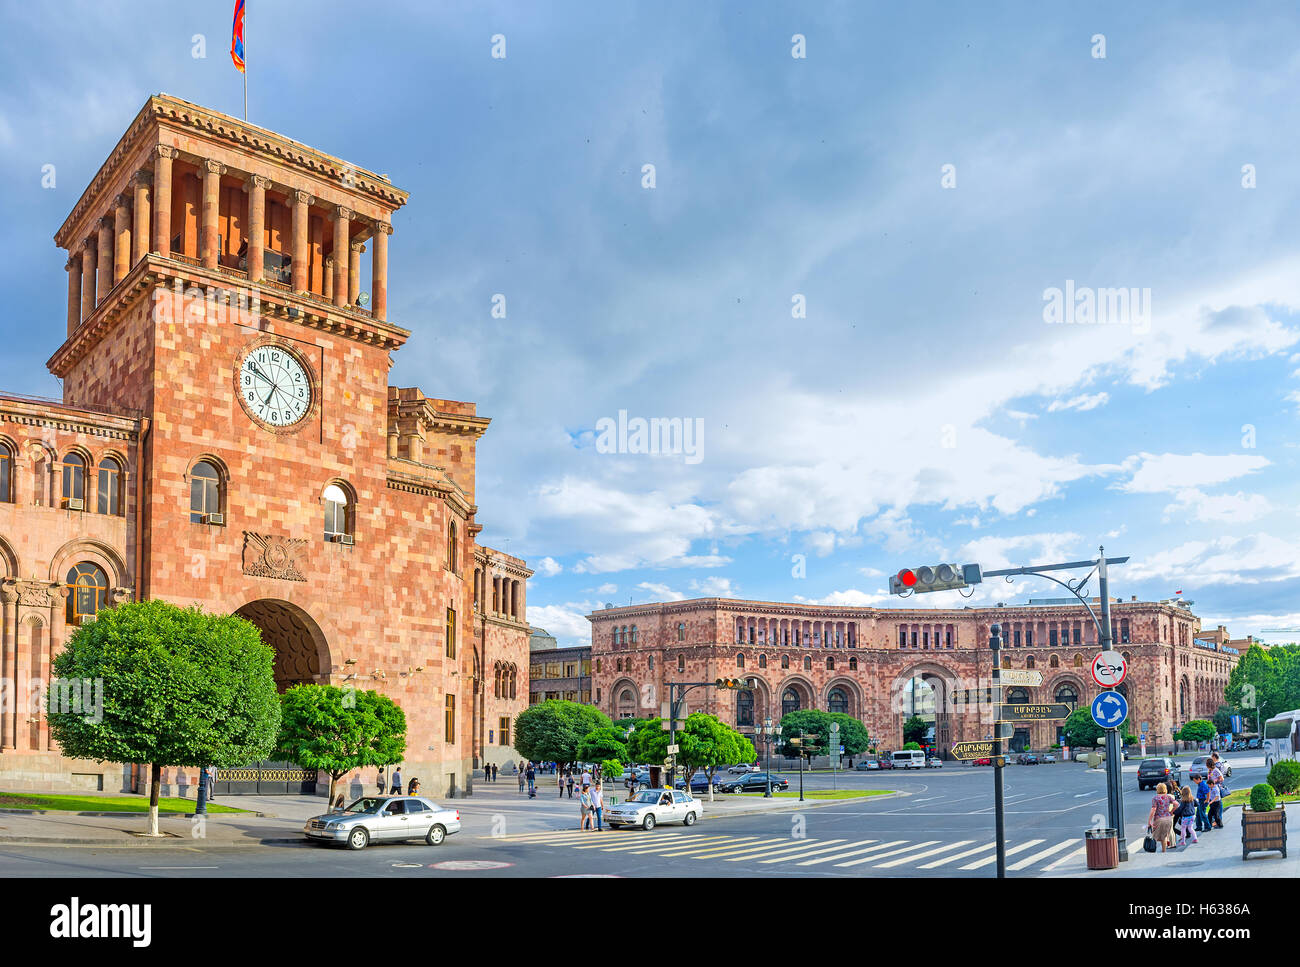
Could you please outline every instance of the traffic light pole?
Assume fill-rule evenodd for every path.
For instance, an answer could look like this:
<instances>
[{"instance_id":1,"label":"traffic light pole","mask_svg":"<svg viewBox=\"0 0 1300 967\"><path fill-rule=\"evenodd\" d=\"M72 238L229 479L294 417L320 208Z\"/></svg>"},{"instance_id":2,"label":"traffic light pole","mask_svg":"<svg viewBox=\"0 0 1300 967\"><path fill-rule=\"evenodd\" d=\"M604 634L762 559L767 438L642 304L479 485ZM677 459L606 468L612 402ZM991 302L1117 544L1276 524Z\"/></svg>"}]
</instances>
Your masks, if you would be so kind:
<instances>
[{"instance_id":1,"label":"traffic light pole","mask_svg":"<svg viewBox=\"0 0 1300 967\"><path fill-rule=\"evenodd\" d=\"M1116 830L1118 851L1118 859L1122 862L1128 859L1124 826L1122 784L1122 757L1116 728L1106 730L1106 750L1108 799L1108 818L1110 826ZM1101 600L1101 649L1103 653L1111 651L1113 646L1108 587L1107 562L1103 547L1098 566L1099 589Z\"/></svg>"},{"instance_id":2,"label":"traffic light pole","mask_svg":"<svg viewBox=\"0 0 1300 967\"><path fill-rule=\"evenodd\" d=\"M1005 766L1000 735L1000 724L995 713L993 729L992 764L994 771L995 823L996 849L996 878L1005 878L1005 848L1003 771ZM1001 628L999 624L993 624L991 628L990 646L992 657L992 682L994 709L1000 708L1002 700L1000 677Z\"/></svg>"}]
</instances>

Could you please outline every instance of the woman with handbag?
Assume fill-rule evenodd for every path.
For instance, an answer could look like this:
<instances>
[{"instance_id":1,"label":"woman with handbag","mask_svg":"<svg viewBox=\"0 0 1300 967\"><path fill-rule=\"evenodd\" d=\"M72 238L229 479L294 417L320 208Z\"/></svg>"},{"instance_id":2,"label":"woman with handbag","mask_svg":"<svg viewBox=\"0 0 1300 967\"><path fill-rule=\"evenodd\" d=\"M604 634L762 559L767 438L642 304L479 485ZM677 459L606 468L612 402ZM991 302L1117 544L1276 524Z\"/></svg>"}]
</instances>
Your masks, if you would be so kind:
<instances>
[{"instance_id":1,"label":"woman with handbag","mask_svg":"<svg viewBox=\"0 0 1300 967\"><path fill-rule=\"evenodd\" d=\"M1148 818L1148 826L1154 839L1160 844L1162 852L1166 852L1172 840L1173 819L1172 812L1173 798L1167 794L1167 786L1163 783L1159 783L1154 796Z\"/></svg>"}]
</instances>

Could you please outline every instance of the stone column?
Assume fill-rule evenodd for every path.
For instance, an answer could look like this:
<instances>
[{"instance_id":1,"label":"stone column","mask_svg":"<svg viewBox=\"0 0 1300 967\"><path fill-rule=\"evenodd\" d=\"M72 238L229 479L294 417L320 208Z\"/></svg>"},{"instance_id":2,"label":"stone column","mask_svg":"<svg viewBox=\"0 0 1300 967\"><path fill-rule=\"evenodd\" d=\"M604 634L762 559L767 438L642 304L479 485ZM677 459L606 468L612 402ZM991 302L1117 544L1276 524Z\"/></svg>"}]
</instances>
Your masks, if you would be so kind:
<instances>
[{"instance_id":1,"label":"stone column","mask_svg":"<svg viewBox=\"0 0 1300 967\"><path fill-rule=\"evenodd\" d=\"M247 269L250 282L260 282L264 277L265 224L265 191L270 185L270 179L257 175L253 175L248 179L247 186L249 202L247 261Z\"/></svg>"},{"instance_id":2,"label":"stone column","mask_svg":"<svg viewBox=\"0 0 1300 967\"><path fill-rule=\"evenodd\" d=\"M165 258L170 257L172 176L172 162L177 154L176 149L168 145L157 145L156 150L153 182L154 186L154 199L153 210L154 226L152 250Z\"/></svg>"},{"instance_id":3,"label":"stone column","mask_svg":"<svg viewBox=\"0 0 1300 967\"><path fill-rule=\"evenodd\" d=\"M350 238L350 220L353 214L351 210L343 206L336 206L335 211L333 241L334 270L333 285L333 303L337 308L347 305L348 283L348 258Z\"/></svg>"},{"instance_id":4,"label":"stone column","mask_svg":"<svg viewBox=\"0 0 1300 967\"><path fill-rule=\"evenodd\" d=\"M203 163L202 180L202 199L200 233L200 262L203 267L213 269L217 267L220 255L218 224L220 193L220 177L226 170L225 166L211 159L206 159Z\"/></svg>"},{"instance_id":5,"label":"stone column","mask_svg":"<svg viewBox=\"0 0 1300 967\"><path fill-rule=\"evenodd\" d=\"M135 264L149 251L150 233L150 187L153 175L146 170L138 170L129 183L133 191L133 209L132 248L131 265Z\"/></svg>"},{"instance_id":6,"label":"stone column","mask_svg":"<svg viewBox=\"0 0 1300 967\"><path fill-rule=\"evenodd\" d=\"M71 254L65 266L68 276L67 307L67 335L71 336L80 324L81 298L81 263L80 258Z\"/></svg>"},{"instance_id":7,"label":"stone column","mask_svg":"<svg viewBox=\"0 0 1300 967\"><path fill-rule=\"evenodd\" d=\"M350 243L350 252L348 266L348 296L347 305L356 306L360 291L359 283L360 254L365 250L364 245L359 239Z\"/></svg>"},{"instance_id":8,"label":"stone column","mask_svg":"<svg viewBox=\"0 0 1300 967\"><path fill-rule=\"evenodd\" d=\"M16 615L17 591L15 586L0 587L0 685L11 700L0 705L0 750L11 750L15 748L14 711L17 705L16 656Z\"/></svg>"},{"instance_id":9,"label":"stone column","mask_svg":"<svg viewBox=\"0 0 1300 967\"><path fill-rule=\"evenodd\" d=\"M306 292L308 284L308 207L314 199L307 191L297 190L293 192L292 225L292 252L291 256L292 290L298 293Z\"/></svg>"},{"instance_id":10,"label":"stone column","mask_svg":"<svg viewBox=\"0 0 1300 967\"><path fill-rule=\"evenodd\" d=\"M125 277L131 265L130 196L126 193L117 195L114 214L114 234L115 238L113 268L114 285Z\"/></svg>"},{"instance_id":11,"label":"stone column","mask_svg":"<svg viewBox=\"0 0 1300 967\"><path fill-rule=\"evenodd\" d=\"M96 242L94 236L88 236L83 242L83 246L81 254L81 296L82 300L81 317L83 323L93 312L95 307L96 271L96 261L95 252Z\"/></svg>"},{"instance_id":12,"label":"stone column","mask_svg":"<svg viewBox=\"0 0 1300 967\"><path fill-rule=\"evenodd\" d=\"M334 270L335 260L333 256L324 257L323 296L328 301L332 301L334 288Z\"/></svg>"},{"instance_id":13,"label":"stone column","mask_svg":"<svg viewBox=\"0 0 1300 967\"><path fill-rule=\"evenodd\" d=\"M388 237L393 231L391 224L377 221L373 238L371 310L374 320L386 321L388 259Z\"/></svg>"},{"instance_id":14,"label":"stone column","mask_svg":"<svg viewBox=\"0 0 1300 967\"><path fill-rule=\"evenodd\" d=\"M96 305L101 304L110 292L113 286L113 220L106 215L98 221L98 235L97 244L98 264L96 276Z\"/></svg>"}]
</instances>

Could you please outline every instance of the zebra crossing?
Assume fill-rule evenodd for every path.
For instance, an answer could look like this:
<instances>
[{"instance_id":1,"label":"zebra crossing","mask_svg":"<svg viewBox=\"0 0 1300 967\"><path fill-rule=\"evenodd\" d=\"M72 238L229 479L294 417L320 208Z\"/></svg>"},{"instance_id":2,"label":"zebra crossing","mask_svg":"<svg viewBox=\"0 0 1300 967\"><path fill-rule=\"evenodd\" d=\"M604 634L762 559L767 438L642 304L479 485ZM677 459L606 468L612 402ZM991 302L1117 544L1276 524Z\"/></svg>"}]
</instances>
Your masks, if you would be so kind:
<instances>
[{"instance_id":1,"label":"zebra crossing","mask_svg":"<svg viewBox=\"0 0 1300 967\"><path fill-rule=\"evenodd\" d=\"M760 868L769 866L794 872L883 871L892 874L937 870L942 875L958 875L963 872L988 873L996 861L996 842L965 839L948 842L936 839L914 840L895 838L829 839L710 834L706 832L641 834L636 832L557 830L483 838L514 845L570 848L579 851L697 860L720 863L750 863ZM1076 837L1055 842L1037 838L1006 845L1007 872L1047 873L1071 864L1082 864L1085 850Z\"/></svg>"}]
</instances>

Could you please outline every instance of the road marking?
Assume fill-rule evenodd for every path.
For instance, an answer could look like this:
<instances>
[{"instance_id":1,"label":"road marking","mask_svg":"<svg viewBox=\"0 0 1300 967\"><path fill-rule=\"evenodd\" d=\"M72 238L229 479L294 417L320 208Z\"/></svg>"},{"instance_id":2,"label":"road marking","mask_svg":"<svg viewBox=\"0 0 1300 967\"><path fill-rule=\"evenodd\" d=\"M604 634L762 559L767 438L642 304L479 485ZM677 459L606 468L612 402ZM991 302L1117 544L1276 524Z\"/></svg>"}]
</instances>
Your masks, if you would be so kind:
<instances>
[{"instance_id":1,"label":"road marking","mask_svg":"<svg viewBox=\"0 0 1300 967\"><path fill-rule=\"evenodd\" d=\"M1070 839L1057 844L1032 855L1008 867L1007 869L1014 871L1026 868L1036 862L1054 854L1067 847L1076 844L1078 840Z\"/></svg>"},{"instance_id":2,"label":"road marking","mask_svg":"<svg viewBox=\"0 0 1300 967\"><path fill-rule=\"evenodd\" d=\"M216 866L143 866L138 868L142 870L205 870L220 869Z\"/></svg>"},{"instance_id":3,"label":"road marking","mask_svg":"<svg viewBox=\"0 0 1300 967\"><path fill-rule=\"evenodd\" d=\"M865 853L873 852L902 844L907 840L897 840L880 843L874 846L847 852L838 852L830 856L805 861L796 864L800 866L808 866L815 865Z\"/></svg>"},{"instance_id":4,"label":"road marking","mask_svg":"<svg viewBox=\"0 0 1300 967\"><path fill-rule=\"evenodd\" d=\"M1062 857L1045 867L1042 872L1050 871L1056 868L1082 856L1086 853L1086 847L1079 847L1078 849Z\"/></svg>"},{"instance_id":5,"label":"road marking","mask_svg":"<svg viewBox=\"0 0 1300 967\"><path fill-rule=\"evenodd\" d=\"M758 847L790 842L788 835L777 838L762 839L755 837L747 837L750 841L746 844L745 839L739 839L730 845L719 848L713 847L703 851L696 851L690 854L697 858L713 858L734 855L735 853L748 851ZM665 855L688 855L675 853Z\"/></svg>"},{"instance_id":6,"label":"road marking","mask_svg":"<svg viewBox=\"0 0 1300 967\"><path fill-rule=\"evenodd\" d=\"M716 836L702 837L680 837L673 841L661 842L653 845L643 842L635 844L613 846L602 844L574 847L578 849L597 849L608 852L628 852L633 854L659 852L689 848L717 848L729 842L734 842L734 837Z\"/></svg>"},{"instance_id":7,"label":"road marking","mask_svg":"<svg viewBox=\"0 0 1300 967\"><path fill-rule=\"evenodd\" d=\"M746 837L721 837L721 841L710 845L703 845L699 847L682 849L680 843L675 847L673 852L662 853L661 856L667 857L686 856L693 856L699 854L707 854L718 849L741 846L742 844L751 845L765 841L753 836Z\"/></svg>"},{"instance_id":8,"label":"road marking","mask_svg":"<svg viewBox=\"0 0 1300 967\"><path fill-rule=\"evenodd\" d=\"M809 856L830 852L836 852L841 856L854 855L842 852L848 848L879 842L873 839L868 839L849 843L839 843L838 845L809 850L798 854L762 860L763 863L775 863L802 860ZM809 841L809 846L817 841ZM838 857L827 857L828 860Z\"/></svg>"},{"instance_id":9,"label":"road marking","mask_svg":"<svg viewBox=\"0 0 1300 967\"><path fill-rule=\"evenodd\" d=\"M904 857L880 864L874 868L891 868L906 863L910 863L969 844L974 841L962 840L932 849L919 854ZM873 861L882 857L872 857Z\"/></svg>"},{"instance_id":10,"label":"road marking","mask_svg":"<svg viewBox=\"0 0 1300 967\"><path fill-rule=\"evenodd\" d=\"M1004 856L1010 856L1021 852L1045 841L1041 839L1034 839L1015 847L1005 850ZM996 852L994 855L971 863L961 867L962 870L970 870L977 869L996 862L998 858Z\"/></svg>"},{"instance_id":11,"label":"road marking","mask_svg":"<svg viewBox=\"0 0 1300 967\"><path fill-rule=\"evenodd\" d=\"M940 841L926 841L904 847L874 856L861 858L840 863L835 863L836 867L847 867L875 861L876 860L930 846Z\"/></svg>"},{"instance_id":12,"label":"road marking","mask_svg":"<svg viewBox=\"0 0 1300 967\"><path fill-rule=\"evenodd\" d=\"M995 848L997 842L990 842L990 843L970 849L961 853L922 865L919 869L929 869L944 865L950 862L956 861L985 850Z\"/></svg>"},{"instance_id":13,"label":"road marking","mask_svg":"<svg viewBox=\"0 0 1300 967\"><path fill-rule=\"evenodd\" d=\"M734 862L753 859L763 856L774 856L781 853L797 853L806 855L809 847L816 844L818 840L809 840L798 844L776 849L766 848L749 852L753 855L755 852L758 856L743 854L727 859L728 862ZM823 840L819 842L831 844L837 843L844 844L844 840Z\"/></svg>"},{"instance_id":14,"label":"road marking","mask_svg":"<svg viewBox=\"0 0 1300 967\"><path fill-rule=\"evenodd\" d=\"M1082 798L1095 794L1090 792L1083 792L1085 793L1076 794L1073 798Z\"/></svg>"}]
</instances>

